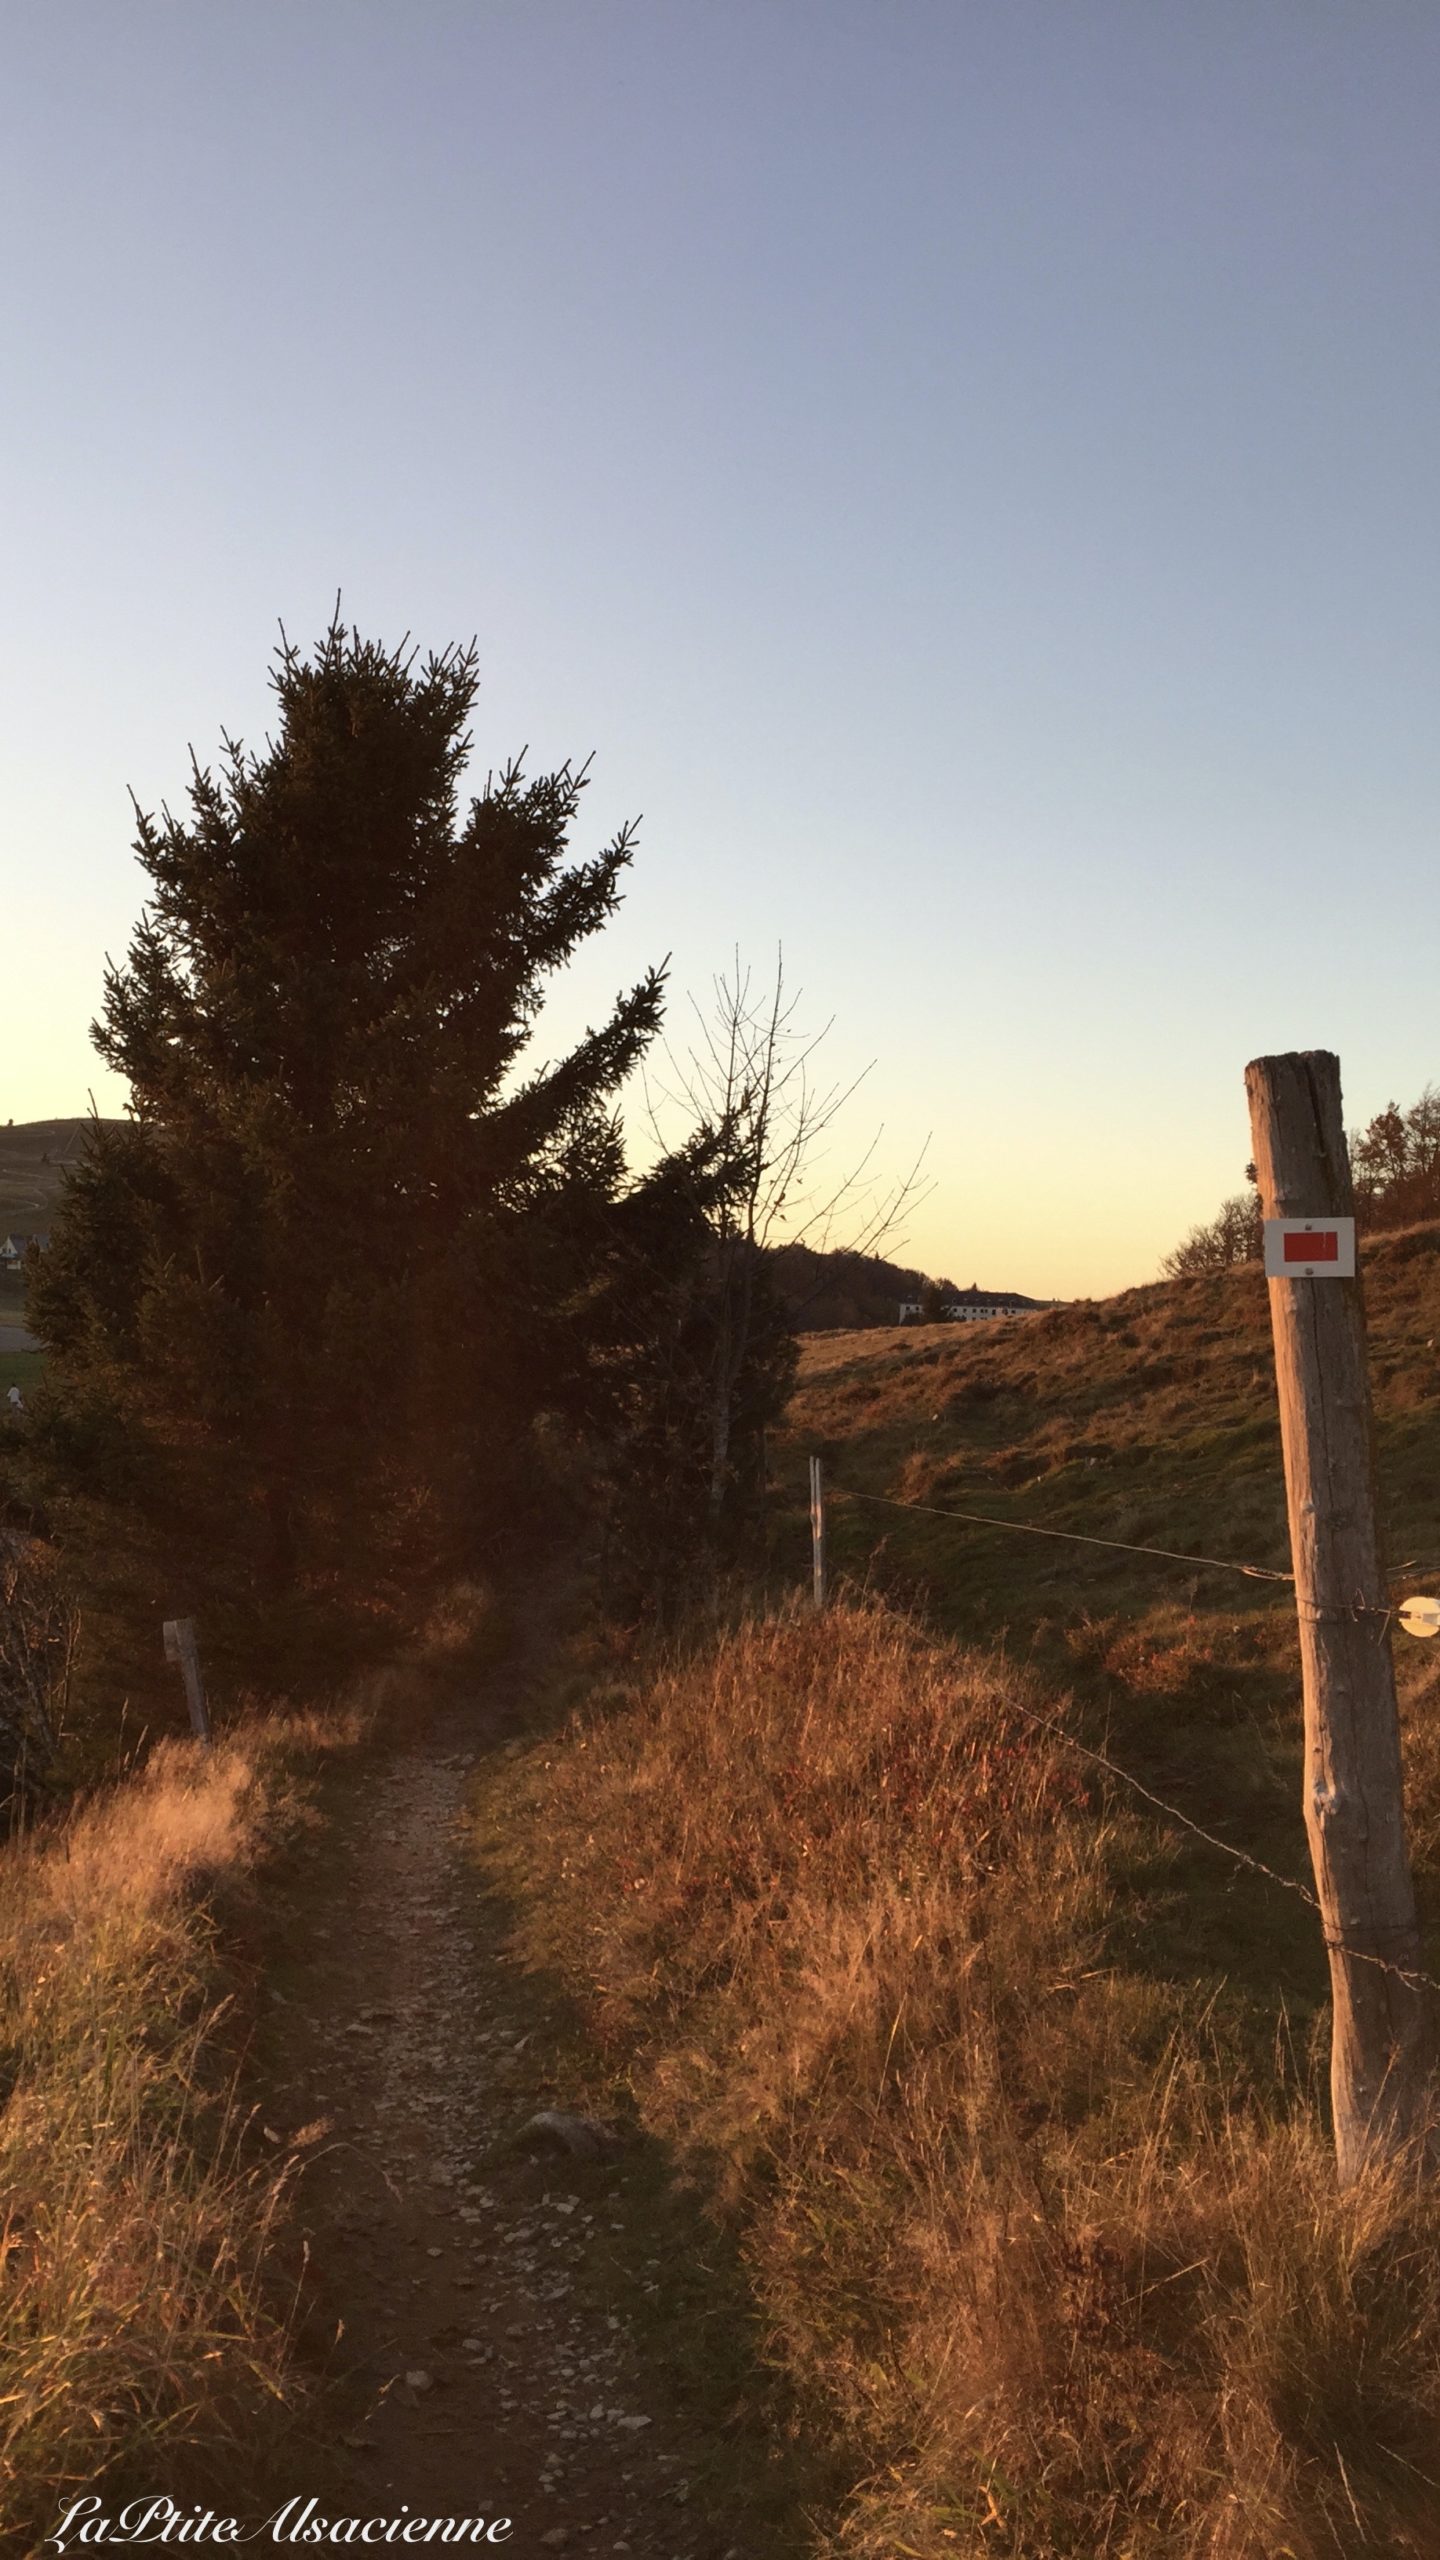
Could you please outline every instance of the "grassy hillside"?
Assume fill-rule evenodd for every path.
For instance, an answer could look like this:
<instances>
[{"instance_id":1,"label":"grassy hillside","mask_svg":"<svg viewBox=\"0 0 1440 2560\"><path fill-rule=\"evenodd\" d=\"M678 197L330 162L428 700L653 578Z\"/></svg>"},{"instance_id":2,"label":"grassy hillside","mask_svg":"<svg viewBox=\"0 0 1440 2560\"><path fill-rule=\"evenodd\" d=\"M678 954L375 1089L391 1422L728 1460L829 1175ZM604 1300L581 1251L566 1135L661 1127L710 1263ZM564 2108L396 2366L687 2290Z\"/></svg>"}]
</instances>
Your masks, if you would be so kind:
<instances>
[{"instance_id":1,"label":"grassy hillside","mask_svg":"<svg viewBox=\"0 0 1440 2560\"><path fill-rule=\"evenodd\" d=\"M780 1455L788 1571L803 1572L805 1454L821 1451L833 1486L829 1535L835 1568L915 1605L938 1629L1003 1647L1075 1694L1088 1735L1193 1819L1292 1874L1309 1878L1299 1807L1299 1673L1293 1598L1286 1586L893 1509L857 1497L985 1512L1013 1521L1286 1569L1289 1561L1266 1286L1257 1267L1156 1285L995 1325L838 1337L803 1346L800 1384ZM1364 1255L1383 1521L1393 1564L1440 1562L1440 1224L1372 1239ZM1165 1893L1144 1903L1148 1961L1285 1991L1304 2013L1326 1988L1312 1916L1303 1906L1190 1842ZM1415 1845L1428 1912L1440 1913L1440 1649L1395 1635L1415 1804ZM1396 1592L1437 1585L1425 1573L1397 1579Z\"/></svg>"},{"instance_id":2,"label":"grassy hillside","mask_svg":"<svg viewBox=\"0 0 1440 2560\"><path fill-rule=\"evenodd\" d=\"M731 2220L773 2357L788 2377L800 2440L842 2476L838 2510L815 2518L814 2560L1350 2560L1370 2552L1426 2560L1440 2547L1440 2213L1432 2177L1378 2177L1339 2197L1310 2055L1274 1999L1264 2040L1241 2005L1138 1962L1126 1899L1166 1888L1168 1859L1152 1828L1078 1778L1062 1738L1035 1731L1026 1712L1065 1713L1035 1673L942 1638L873 1600L814 1614L801 1601L658 1663L617 1664L561 1734L495 1771L479 1808L489 1858L519 1902L518 1950L534 1971L576 1992L625 2110Z\"/></svg>"},{"instance_id":3,"label":"grassy hillside","mask_svg":"<svg viewBox=\"0 0 1440 2560\"><path fill-rule=\"evenodd\" d=\"M90 1121L81 1117L0 1126L0 1234L47 1232L57 1211L68 1167L78 1160ZM0 1272L0 1397L14 1384L26 1394L38 1385L43 1364L41 1354L18 1346L11 1329L23 1323L25 1310L24 1276Z\"/></svg>"},{"instance_id":4,"label":"grassy hillside","mask_svg":"<svg viewBox=\"0 0 1440 2560\"><path fill-rule=\"evenodd\" d=\"M261 1856L290 1821L306 1763L352 1736L342 1718L274 1717L200 1755L190 1742L161 1743L141 1772L0 1847L0 2064L8 2103L0 2120L0 2263L0 2549L34 2552L69 2498L109 2486L114 2496L214 2494L219 2505L264 2477L285 2407L301 2388L288 2347L292 2297L276 2255L280 2208L295 2163L268 2150L236 2084L246 1979L215 1923L217 1895L237 1920Z\"/></svg>"},{"instance_id":5,"label":"grassy hillside","mask_svg":"<svg viewBox=\"0 0 1440 2560\"><path fill-rule=\"evenodd\" d=\"M1325 2116L1326 1981L1315 1913L1204 1844L1067 1747L1086 1739L1208 1830L1309 1881L1299 1802L1300 1698L1292 1595L1219 1569L1017 1535L1021 1522L1284 1569L1288 1550L1264 1280L1244 1269L998 1324L812 1341L782 1446L772 1610L655 1659L616 1640L562 1730L500 1773L481 1821L519 1907L519 1950L576 1994L623 2096L733 2220L773 2351L797 2395L801 2430L846 2467L851 2490L814 2545L832 2560L1345 2560L1440 2550L1440 2215L1431 2174L1378 2176L1338 2196ZM1386 1523L1394 1557L1435 1561L1440 1226L1372 1240L1366 1264ZM1440 1652L1397 1635L1428 1969L1440 1974ZM805 1457L826 1456L839 1595L823 1618L806 1606ZM1009 1529L934 1517L945 1506L997 1513Z\"/></svg>"},{"instance_id":6,"label":"grassy hillside","mask_svg":"<svg viewBox=\"0 0 1440 2560\"><path fill-rule=\"evenodd\" d=\"M0 1126L0 1237L11 1231L43 1231L48 1228L58 1204L67 1166L78 1159L89 1122L85 1116Z\"/></svg>"}]
</instances>

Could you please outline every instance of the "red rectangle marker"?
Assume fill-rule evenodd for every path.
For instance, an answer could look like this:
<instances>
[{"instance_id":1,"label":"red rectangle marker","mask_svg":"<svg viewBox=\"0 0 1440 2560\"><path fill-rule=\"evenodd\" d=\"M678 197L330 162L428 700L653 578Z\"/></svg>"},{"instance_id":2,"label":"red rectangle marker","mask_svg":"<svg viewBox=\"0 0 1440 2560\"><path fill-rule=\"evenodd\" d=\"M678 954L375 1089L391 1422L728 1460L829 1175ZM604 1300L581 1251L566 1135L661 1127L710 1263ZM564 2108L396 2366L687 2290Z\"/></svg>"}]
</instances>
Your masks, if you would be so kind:
<instances>
[{"instance_id":1,"label":"red rectangle marker","mask_svg":"<svg viewBox=\"0 0 1440 2560\"><path fill-rule=\"evenodd\" d=\"M1318 1231L1288 1231L1283 1238L1283 1258L1286 1263L1307 1263L1338 1261L1338 1234L1335 1229Z\"/></svg>"},{"instance_id":2,"label":"red rectangle marker","mask_svg":"<svg viewBox=\"0 0 1440 2560\"><path fill-rule=\"evenodd\" d=\"M1356 1276L1355 1221L1350 1215L1325 1216L1321 1222L1310 1216L1264 1220L1264 1266L1268 1276L1312 1282Z\"/></svg>"}]
</instances>

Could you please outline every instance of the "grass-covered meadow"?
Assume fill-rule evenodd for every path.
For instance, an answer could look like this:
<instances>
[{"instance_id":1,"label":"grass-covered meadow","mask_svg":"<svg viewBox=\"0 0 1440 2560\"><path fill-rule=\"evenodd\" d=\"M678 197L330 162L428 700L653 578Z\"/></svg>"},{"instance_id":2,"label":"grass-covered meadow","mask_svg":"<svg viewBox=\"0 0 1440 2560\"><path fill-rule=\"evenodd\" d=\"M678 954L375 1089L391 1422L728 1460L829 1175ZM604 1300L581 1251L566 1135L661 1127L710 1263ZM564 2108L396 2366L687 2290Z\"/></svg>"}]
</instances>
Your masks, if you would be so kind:
<instances>
[{"instance_id":1,"label":"grass-covered meadow","mask_svg":"<svg viewBox=\"0 0 1440 2560\"><path fill-rule=\"evenodd\" d=\"M1244 1270L998 1325L813 1340L781 1447L771 1590L759 1610L663 1655L639 1648L577 1686L568 1721L495 1783L481 1825L518 1905L524 1959L574 1989L638 2119L686 2162L738 2236L775 2362L853 2481L837 2520L817 2518L815 2549L862 2559L1295 2560L1440 2548L1440 2216L1429 2177L1404 2171L1338 2195L1324 2111L1326 1970L1311 1911L1170 1823L1066 1747L1085 1738L1203 1825L1303 1879L1298 1660L1285 1586L969 1526L852 1498L959 1507L1282 1569L1288 1561L1263 1281ZM1366 1259L1383 1505L1395 1564L1440 1557L1435 1489L1440 1229L1376 1238ZM1440 1721L1431 1652L1397 1637L1418 1883L1433 1925L1440 1874ZM821 1620L804 1606L806 1454L826 1455L839 1603Z\"/></svg>"},{"instance_id":2,"label":"grass-covered meadow","mask_svg":"<svg viewBox=\"0 0 1440 2560\"><path fill-rule=\"evenodd\" d=\"M514 1917L513 1953L578 2022L577 2085L633 2118L661 2184L674 2173L723 2226L723 2287L693 2261L667 2313L676 2361L724 2397L727 2335L761 2340L812 2503L796 2560L1429 2560L1440 2544L1440 2210L1430 2178L1399 2170L1338 2194L1324 2115L1325 1969L1311 1911L1166 1820L1069 1746L1087 1740L1209 1830L1304 1878L1293 1606L1283 1585L936 1518L947 1506L1283 1569L1284 1515L1262 1283L1246 1270L994 1326L812 1340L773 1470L767 1581L667 1646L591 1619L531 1740L495 1754L477 1788L477 1841ZM223 1920L283 1819L294 1756L321 1735L257 1720L204 1758L182 1743L0 1852L0 2045L6 2084L0 2418L5 2530L35 2536L67 2484L215 2470L289 2423L304 2369L293 2353L283 2177L239 2096L233 1940ZM1383 1505L1396 1565L1440 1558L1434 1499L1440 1229L1375 1239L1367 1265ZM1440 1720L1431 1650L1397 1637L1416 1862L1433 1971L1440 1862ZM806 1605L805 1457L826 1455L837 1602L821 1617ZM461 1608L465 1680L488 1663ZM755 2441L754 2373L733 2443Z\"/></svg>"},{"instance_id":3,"label":"grass-covered meadow","mask_svg":"<svg viewBox=\"0 0 1440 2560\"><path fill-rule=\"evenodd\" d=\"M0 2537L6 2549L32 2549L53 2525L61 2496L102 2487L199 2489L260 2468L301 2387L288 2344L294 2275L278 2242L288 2171L254 2125L238 2071L244 2037L233 1935L216 1924L216 1895L234 1903L286 1813L295 1761L325 1738L318 1723L266 1720L204 1754L191 1742L158 1745L142 1770L0 1850L0 2198Z\"/></svg>"},{"instance_id":4,"label":"grass-covered meadow","mask_svg":"<svg viewBox=\"0 0 1440 2560\"><path fill-rule=\"evenodd\" d=\"M1138 1881L1166 1878L1167 1845L1121 1803L1095 1796L1063 1746L1020 1712L1057 1703L1034 1673L931 1634L878 1601L857 1600L818 1620L797 1604L607 1685L490 1791L483 1818L488 1854L519 1903L518 1950L584 2000L593 2035L644 2126L701 2179L740 2241L771 2355L798 2399L801 2429L832 2444L853 2485L837 2519L817 2519L814 2550L838 2555L1173 2560L1434 2552L1440 2534L1440 2211L1429 2178L1400 2174L1339 2197L1317 2090L1316 2058L1276 2002L1265 2041L1254 2008L1134 1960Z\"/></svg>"}]
</instances>

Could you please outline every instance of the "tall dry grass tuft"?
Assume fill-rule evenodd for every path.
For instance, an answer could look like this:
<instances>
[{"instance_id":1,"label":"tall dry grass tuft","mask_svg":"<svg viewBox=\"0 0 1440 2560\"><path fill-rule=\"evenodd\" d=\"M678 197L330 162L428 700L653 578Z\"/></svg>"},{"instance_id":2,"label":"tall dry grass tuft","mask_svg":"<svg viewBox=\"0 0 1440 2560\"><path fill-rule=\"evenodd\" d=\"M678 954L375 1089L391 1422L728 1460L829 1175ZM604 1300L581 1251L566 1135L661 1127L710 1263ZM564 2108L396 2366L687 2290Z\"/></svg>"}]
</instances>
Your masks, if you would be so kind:
<instances>
[{"instance_id":1,"label":"tall dry grass tuft","mask_svg":"<svg viewBox=\"0 0 1440 2560\"><path fill-rule=\"evenodd\" d=\"M93 2487L108 2474L158 2489L206 2471L286 2390L285 2328L265 2270L285 2173L257 2159L235 2101L206 1887L249 1862L277 1805L276 1747L305 1741L295 1726L221 1744L207 1756L188 1743L157 1748L143 1773L36 1840L13 1842L0 1857L0 2197L0 2527L16 2538L50 2529L62 2491Z\"/></svg>"},{"instance_id":2,"label":"tall dry grass tuft","mask_svg":"<svg viewBox=\"0 0 1440 2560\"><path fill-rule=\"evenodd\" d=\"M489 1827L522 1898L525 1949L587 1990L597 2026L626 2057L645 2120L708 2169L741 2222L776 2351L864 2477L830 2547L864 2560L1006 2555L1006 2560L1279 2560L1440 2550L1440 2204L1421 2176L1379 2178L1341 2199L1314 2094L1290 2062L1261 2075L1218 2015L1124 1958L1113 1875L1148 1842L1127 1815L1088 1800L1063 1747L1024 1720L1030 1677L932 1638L878 1605L761 1620L602 1699L521 1766Z\"/></svg>"}]
</instances>

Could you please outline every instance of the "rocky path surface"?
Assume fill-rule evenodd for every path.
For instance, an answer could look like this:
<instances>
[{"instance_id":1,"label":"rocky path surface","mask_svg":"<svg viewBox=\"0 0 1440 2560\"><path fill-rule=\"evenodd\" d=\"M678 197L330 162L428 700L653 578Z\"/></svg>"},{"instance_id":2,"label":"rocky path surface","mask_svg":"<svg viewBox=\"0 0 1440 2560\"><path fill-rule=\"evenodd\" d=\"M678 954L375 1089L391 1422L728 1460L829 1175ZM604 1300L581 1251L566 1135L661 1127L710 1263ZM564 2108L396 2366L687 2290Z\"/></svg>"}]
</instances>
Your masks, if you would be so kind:
<instances>
[{"instance_id":1,"label":"rocky path surface","mask_svg":"<svg viewBox=\"0 0 1440 2560\"><path fill-rule=\"evenodd\" d=\"M312 2328L337 2341L332 2441L316 2450L314 2490L327 2514L511 2518L508 2551L632 2555L632 2560L757 2560L810 2547L802 2530L755 2534L745 2500L716 2496L726 2454L667 2403L666 2377L635 2321L662 2272L623 2204L624 2161L572 2161L561 2151L516 2151L515 2134L538 2109L568 2103L543 2027L537 2030L477 1872L466 1820L467 1780L517 1711L514 1678L488 1702L451 1702L394 1746L374 1745L328 1779L320 1826L283 1880L264 2036L266 2121L282 2141L318 2119L327 2125L302 2197L312 2253Z\"/></svg>"}]
</instances>

